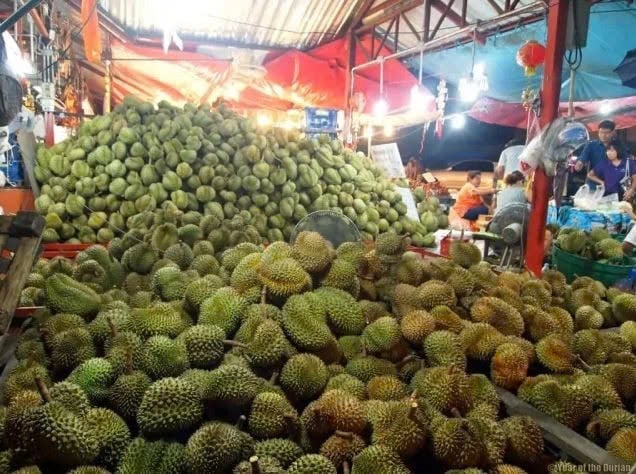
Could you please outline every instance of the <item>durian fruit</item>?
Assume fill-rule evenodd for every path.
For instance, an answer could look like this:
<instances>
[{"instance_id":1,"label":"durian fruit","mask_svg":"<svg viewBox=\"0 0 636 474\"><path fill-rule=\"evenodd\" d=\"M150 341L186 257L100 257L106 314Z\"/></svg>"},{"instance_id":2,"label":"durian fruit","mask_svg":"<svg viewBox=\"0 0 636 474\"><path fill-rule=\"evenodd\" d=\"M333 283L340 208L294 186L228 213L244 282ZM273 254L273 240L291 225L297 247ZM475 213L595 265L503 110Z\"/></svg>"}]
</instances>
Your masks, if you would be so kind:
<instances>
[{"instance_id":1,"label":"durian fruit","mask_svg":"<svg viewBox=\"0 0 636 474\"><path fill-rule=\"evenodd\" d=\"M303 451L302 448L292 441L288 439L280 438L274 438L272 439L264 440L254 444L254 455L261 457L271 457L277 459L283 468L286 468L297 459L303 455Z\"/></svg>"},{"instance_id":2,"label":"durian fruit","mask_svg":"<svg viewBox=\"0 0 636 474\"><path fill-rule=\"evenodd\" d=\"M575 289L570 293L566 299L567 300L568 310L574 315L578 309L583 306L591 306L595 308L598 306L601 300L598 294L586 287L583 288ZM616 310L614 307L614 311L616 314Z\"/></svg>"},{"instance_id":3,"label":"durian fruit","mask_svg":"<svg viewBox=\"0 0 636 474\"><path fill-rule=\"evenodd\" d=\"M326 311L327 319L329 325L335 334L340 335L360 335L365 327L365 321L364 316L355 298L348 293L342 290L334 288L321 288L314 292L317 297L322 299L323 304Z\"/></svg>"},{"instance_id":4,"label":"durian fruit","mask_svg":"<svg viewBox=\"0 0 636 474\"><path fill-rule=\"evenodd\" d=\"M570 373L574 370L575 357L572 351L571 345L558 335L551 334L538 341L535 347L537 357L541 364L551 371L557 373Z\"/></svg>"},{"instance_id":5,"label":"durian fruit","mask_svg":"<svg viewBox=\"0 0 636 474\"><path fill-rule=\"evenodd\" d=\"M477 284L477 278L470 272L463 268L458 268L445 280L453 289L457 297L461 298L470 295L473 291Z\"/></svg>"},{"instance_id":6,"label":"durian fruit","mask_svg":"<svg viewBox=\"0 0 636 474\"><path fill-rule=\"evenodd\" d=\"M115 470L119 464L131 440L131 436L130 431L125 421L112 411L104 408L91 408L86 415L86 420L95 432L99 449L98 456L92 461L111 470Z\"/></svg>"},{"instance_id":7,"label":"durian fruit","mask_svg":"<svg viewBox=\"0 0 636 474\"><path fill-rule=\"evenodd\" d=\"M491 270L491 266L485 262L481 262L477 264L470 267L469 270L476 278L476 288L484 290L490 289L496 286L497 282L497 274Z\"/></svg>"},{"instance_id":8,"label":"durian fruit","mask_svg":"<svg viewBox=\"0 0 636 474\"><path fill-rule=\"evenodd\" d=\"M557 330L558 333L564 336L570 336L574 331L574 322L572 317L567 310L560 307L550 306L547 311L553 318L556 323L558 329Z\"/></svg>"},{"instance_id":9,"label":"durian fruit","mask_svg":"<svg viewBox=\"0 0 636 474\"><path fill-rule=\"evenodd\" d=\"M449 331L440 330L432 333L424 340L423 346L427 361L430 366L456 365L464 370L466 366L466 356L463 349L461 340L459 336Z\"/></svg>"},{"instance_id":10,"label":"durian fruit","mask_svg":"<svg viewBox=\"0 0 636 474\"><path fill-rule=\"evenodd\" d=\"M173 434L194 427L201 421L203 414L203 406L197 390L193 385L183 380L175 378L165 378L153 383L144 394L137 413L137 422L140 429L144 434L152 436Z\"/></svg>"},{"instance_id":11,"label":"durian fruit","mask_svg":"<svg viewBox=\"0 0 636 474\"><path fill-rule=\"evenodd\" d=\"M234 289L230 287L224 287L217 290L213 295L206 299L201 303L198 321L198 324L206 324L215 325L224 331L227 337L232 337L239 326L241 321L241 316L249 305L248 301L244 298Z\"/></svg>"},{"instance_id":12,"label":"durian fruit","mask_svg":"<svg viewBox=\"0 0 636 474\"><path fill-rule=\"evenodd\" d=\"M526 305L521 314L525 323L526 329L526 334L530 340L537 342L543 338L551 334L560 332L560 327L555 317L550 313L532 305Z\"/></svg>"},{"instance_id":13,"label":"durian fruit","mask_svg":"<svg viewBox=\"0 0 636 474\"><path fill-rule=\"evenodd\" d=\"M524 278L520 274L509 271L506 271L499 274L497 282L499 286L507 288L519 295L524 282Z\"/></svg>"},{"instance_id":14,"label":"durian fruit","mask_svg":"<svg viewBox=\"0 0 636 474\"><path fill-rule=\"evenodd\" d=\"M387 401L373 421L372 443L381 445L388 446L404 459L411 457L424 448L427 438L427 419L415 400L408 401Z\"/></svg>"},{"instance_id":15,"label":"durian fruit","mask_svg":"<svg viewBox=\"0 0 636 474\"><path fill-rule=\"evenodd\" d=\"M470 312L471 318L476 322L487 323L495 327L498 331L504 335L508 335L521 336L524 331L524 321L519 313L515 308L504 301L494 297L481 297L473 305Z\"/></svg>"},{"instance_id":16,"label":"durian fruit","mask_svg":"<svg viewBox=\"0 0 636 474\"><path fill-rule=\"evenodd\" d=\"M460 418L448 418L443 421L437 426L433 432L433 453L436 459L450 468L462 469L475 466L479 466L485 454L485 448L481 438L481 434L473 421Z\"/></svg>"},{"instance_id":17,"label":"durian fruit","mask_svg":"<svg viewBox=\"0 0 636 474\"><path fill-rule=\"evenodd\" d=\"M168 303L157 303L147 308L131 309L131 322L132 330L144 340L153 336L164 336L172 338L176 337L188 327L191 323L176 310L174 306Z\"/></svg>"},{"instance_id":18,"label":"durian fruit","mask_svg":"<svg viewBox=\"0 0 636 474\"><path fill-rule=\"evenodd\" d=\"M619 395L626 406L631 406L636 399L636 367L618 363L607 363L609 364L593 366L591 372L602 376L609 381Z\"/></svg>"},{"instance_id":19,"label":"durian fruit","mask_svg":"<svg viewBox=\"0 0 636 474\"><path fill-rule=\"evenodd\" d=\"M506 434L497 421L487 417L469 417L470 422L474 425L476 430L479 434L481 443L482 443L484 452L481 464L485 466L491 466L503 463L506 446Z\"/></svg>"},{"instance_id":20,"label":"durian fruit","mask_svg":"<svg viewBox=\"0 0 636 474\"><path fill-rule=\"evenodd\" d=\"M111 363L107 360L103 358L92 358L85 361L73 370L66 380L79 386L83 389L92 403L99 404L103 403L107 400L109 393L109 388L114 381L117 375Z\"/></svg>"},{"instance_id":21,"label":"durian fruit","mask_svg":"<svg viewBox=\"0 0 636 474\"><path fill-rule=\"evenodd\" d=\"M455 366L447 366L443 367L436 367L419 370L413 377L410 386L415 393L418 399L423 399L426 405L444 414L449 415L457 411L461 414L467 413L473 406L470 377L461 369Z\"/></svg>"},{"instance_id":22,"label":"durian fruit","mask_svg":"<svg viewBox=\"0 0 636 474\"><path fill-rule=\"evenodd\" d=\"M527 471L517 466L503 464L496 466L490 470L491 474L527 474Z\"/></svg>"},{"instance_id":23,"label":"durian fruit","mask_svg":"<svg viewBox=\"0 0 636 474\"><path fill-rule=\"evenodd\" d=\"M494 355L491 360L491 370L490 374L491 378L496 385L509 390L515 390L526 379L530 363L527 352L519 345L514 343L503 343L497 347Z\"/></svg>"},{"instance_id":24,"label":"durian fruit","mask_svg":"<svg viewBox=\"0 0 636 474\"><path fill-rule=\"evenodd\" d=\"M587 329L576 332L572 338L572 351L583 360L586 364L602 364L607 360L608 354L607 347L599 330Z\"/></svg>"},{"instance_id":25,"label":"durian fruit","mask_svg":"<svg viewBox=\"0 0 636 474\"><path fill-rule=\"evenodd\" d=\"M78 414L61 403L52 399L42 379L37 378L36 383L41 397L44 403L34 407L26 413L25 426L26 432L16 432L17 437L25 436L30 446L30 452L35 454L39 463L51 463L66 466L75 466L90 463L99 453L100 446L97 436L96 427L90 424L86 417Z\"/></svg>"},{"instance_id":26,"label":"durian fruit","mask_svg":"<svg viewBox=\"0 0 636 474\"><path fill-rule=\"evenodd\" d=\"M198 313L201 305L205 299L211 296L215 291L224 286L224 283L222 279L216 275L205 275L207 276L190 281L186 287L184 294L185 307L189 311L194 314Z\"/></svg>"},{"instance_id":27,"label":"durian fruit","mask_svg":"<svg viewBox=\"0 0 636 474\"><path fill-rule=\"evenodd\" d=\"M471 243L456 240L451 243L450 250L450 256L452 261L465 268L469 268L474 265L478 264L482 259L481 251L477 246Z\"/></svg>"},{"instance_id":28,"label":"durian fruit","mask_svg":"<svg viewBox=\"0 0 636 474\"><path fill-rule=\"evenodd\" d=\"M285 397L273 392L264 392L256 395L252 403L248 423L250 434L256 438L275 438L279 436L292 435L297 431L298 415L294 408Z\"/></svg>"},{"instance_id":29,"label":"durian fruit","mask_svg":"<svg viewBox=\"0 0 636 474\"><path fill-rule=\"evenodd\" d=\"M324 442L320 448L319 454L330 460L334 466L342 466L345 462L350 466L353 458L359 454L366 446L364 439L358 435L353 433L337 431Z\"/></svg>"},{"instance_id":30,"label":"durian fruit","mask_svg":"<svg viewBox=\"0 0 636 474\"><path fill-rule=\"evenodd\" d=\"M326 318L324 307L308 294L294 295L289 298L283 307L283 328L286 334L294 345L301 350L315 352L335 344L335 340L326 322Z\"/></svg>"},{"instance_id":31,"label":"durian fruit","mask_svg":"<svg viewBox=\"0 0 636 474\"><path fill-rule=\"evenodd\" d=\"M417 287L412 297L413 298L412 303L415 309L431 310L437 306L448 306L453 307L456 303L456 296L452 287L444 282L436 280L430 280Z\"/></svg>"},{"instance_id":32,"label":"durian fruit","mask_svg":"<svg viewBox=\"0 0 636 474\"><path fill-rule=\"evenodd\" d=\"M416 346L421 346L425 338L435 330L435 320L431 314L423 310L416 310L408 313L403 316L400 322L400 329L403 337L410 343Z\"/></svg>"},{"instance_id":33,"label":"durian fruit","mask_svg":"<svg viewBox=\"0 0 636 474\"><path fill-rule=\"evenodd\" d=\"M566 294L567 286L567 282L566 277L562 273L557 270L553 269L549 269L543 272L542 271L541 279L549 284L553 295L561 297Z\"/></svg>"},{"instance_id":34,"label":"durian fruit","mask_svg":"<svg viewBox=\"0 0 636 474\"><path fill-rule=\"evenodd\" d=\"M256 472L263 474L283 474L285 472L276 458L252 456L247 461L243 461L236 465L232 471L232 474L252 474Z\"/></svg>"},{"instance_id":35,"label":"durian fruit","mask_svg":"<svg viewBox=\"0 0 636 474\"><path fill-rule=\"evenodd\" d=\"M189 368L188 354L185 345L182 340L174 340L164 336L153 336L146 341L143 348L143 364L144 370L151 378L156 379L167 377L175 377L179 375Z\"/></svg>"},{"instance_id":36,"label":"durian fruit","mask_svg":"<svg viewBox=\"0 0 636 474\"><path fill-rule=\"evenodd\" d=\"M631 343L633 351L636 351L636 321L627 321L622 323L620 327L620 331L621 335L625 338Z\"/></svg>"},{"instance_id":37,"label":"durian fruit","mask_svg":"<svg viewBox=\"0 0 636 474\"><path fill-rule=\"evenodd\" d=\"M347 373L341 373L330 378L325 387L325 391L335 389L339 389L349 393L364 401L367 397L367 392L366 385L359 379Z\"/></svg>"},{"instance_id":38,"label":"durian fruit","mask_svg":"<svg viewBox=\"0 0 636 474\"><path fill-rule=\"evenodd\" d=\"M348 362L345 368L346 372L362 381L364 383L368 383L370 379L376 376L387 375L397 375L396 367L390 361L372 356L359 356Z\"/></svg>"},{"instance_id":39,"label":"durian fruit","mask_svg":"<svg viewBox=\"0 0 636 474\"><path fill-rule=\"evenodd\" d=\"M506 436L506 441L505 460L512 463L527 464L532 464L537 461L543 453L544 445L543 433L540 427L532 418L523 416L512 416L501 421L501 425Z\"/></svg>"},{"instance_id":40,"label":"durian fruit","mask_svg":"<svg viewBox=\"0 0 636 474\"><path fill-rule=\"evenodd\" d=\"M51 343L51 364L53 369L59 373L64 373L73 369L83 362L91 358L96 356L96 352L91 335L85 328L77 328L64 331L53 336Z\"/></svg>"},{"instance_id":41,"label":"durian fruit","mask_svg":"<svg viewBox=\"0 0 636 474\"><path fill-rule=\"evenodd\" d=\"M593 408L591 396L584 390L580 387L575 385L569 385L561 386L556 380L548 380L540 382L531 389L531 396L532 404L541 411L554 418L561 423L572 429L576 429L591 416Z\"/></svg>"},{"instance_id":42,"label":"durian fruit","mask_svg":"<svg viewBox=\"0 0 636 474\"><path fill-rule=\"evenodd\" d=\"M131 421L135 419L140 404L141 404L144 394L153 381L142 371L127 371L118 377L108 391L108 406L114 411L127 421Z\"/></svg>"},{"instance_id":43,"label":"durian fruit","mask_svg":"<svg viewBox=\"0 0 636 474\"><path fill-rule=\"evenodd\" d=\"M213 325L196 325L189 328L179 335L178 339L183 342L186 351L188 362L190 367L208 369L215 367L223 357L225 333L217 326Z\"/></svg>"},{"instance_id":44,"label":"durian fruit","mask_svg":"<svg viewBox=\"0 0 636 474\"><path fill-rule=\"evenodd\" d=\"M339 348L342 353L344 358L348 361L362 354L363 350L362 338L359 336L343 336L338 339L338 344Z\"/></svg>"},{"instance_id":45,"label":"durian fruit","mask_svg":"<svg viewBox=\"0 0 636 474\"><path fill-rule=\"evenodd\" d=\"M546 309L551 303L551 298L552 296L549 284L541 280L529 280L523 284L520 294L522 298L529 297L537 301L539 308Z\"/></svg>"},{"instance_id":46,"label":"durian fruit","mask_svg":"<svg viewBox=\"0 0 636 474\"><path fill-rule=\"evenodd\" d=\"M233 426L223 422L212 422L202 425L189 439L185 448L185 459L188 473L195 474L203 474L215 472L229 472L242 458L252 442L250 437Z\"/></svg>"},{"instance_id":47,"label":"durian fruit","mask_svg":"<svg viewBox=\"0 0 636 474\"><path fill-rule=\"evenodd\" d=\"M302 456L292 463L287 470L287 474L337 474L336 469L329 459L319 454L307 454Z\"/></svg>"},{"instance_id":48,"label":"durian fruit","mask_svg":"<svg viewBox=\"0 0 636 474\"><path fill-rule=\"evenodd\" d=\"M486 323L473 323L468 325L460 332L459 337L464 351L469 358L479 360L490 360L499 345L504 342L505 336L492 326Z\"/></svg>"},{"instance_id":49,"label":"durian fruit","mask_svg":"<svg viewBox=\"0 0 636 474\"><path fill-rule=\"evenodd\" d=\"M400 326L397 320L392 317L383 317L366 326L362 333L362 342L367 351L371 353L377 353L389 351L400 342L401 336Z\"/></svg>"},{"instance_id":50,"label":"durian fruit","mask_svg":"<svg viewBox=\"0 0 636 474\"><path fill-rule=\"evenodd\" d=\"M298 234L292 246L291 253L292 258L299 262L302 268L306 271L312 273L317 273L322 271L330 265L335 255L332 245L317 232L302 231Z\"/></svg>"},{"instance_id":51,"label":"durian fruit","mask_svg":"<svg viewBox=\"0 0 636 474\"><path fill-rule=\"evenodd\" d=\"M259 391L260 383L259 379L252 371L247 368L232 364L226 364L220 366L209 373L205 390L205 400L217 406L224 407L239 407L247 405L252 401Z\"/></svg>"},{"instance_id":52,"label":"durian fruit","mask_svg":"<svg viewBox=\"0 0 636 474\"><path fill-rule=\"evenodd\" d=\"M464 320L452 310L446 306L437 306L430 310L431 315L435 321L435 329L446 330L459 334L464 327L469 323Z\"/></svg>"},{"instance_id":53,"label":"durian fruit","mask_svg":"<svg viewBox=\"0 0 636 474\"><path fill-rule=\"evenodd\" d=\"M405 254L400 262L396 266L394 270L398 282L416 286L420 285L425 280L426 276L425 268L422 260L418 256L412 257Z\"/></svg>"},{"instance_id":54,"label":"durian fruit","mask_svg":"<svg viewBox=\"0 0 636 474\"><path fill-rule=\"evenodd\" d=\"M369 399L373 399L386 401L395 400L400 400L408 396L408 390L407 385L395 376L387 375L374 377L367 383L366 390Z\"/></svg>"},{"instance_id":55,"label":"durian fruit","mask_svg":"<svg viewBox=\"0 0 636 474\"><path fill-rule=\"evenodd\" d=\"M590 329L599 329L603 326L604 320L603 316L593 307L588 306L581 306L576 310L575 317L575 330Z\"/></svg>"},{"instance_id":56,"label":"durian fruit","mask_svg":"<svg viewBox=\"0 0 636 474\"><path fill-rule=\"evenodd\" d=\"M311 287L311 278L302 266L297 261L292 258L285 258L278 260L263 260L258 269L258 273L262 283L267 289L267 293L282 298L286 298L292 295L301 293Z\"/></svg>"},{"instance_id":57,"label":"durian fruit","mask_svg":"<svg viewBox=\"0 0 636 474\"><path fill-rule=\"evenodd\" d=\"M604 409L596 411L590 420L586 427L586 436L597 444L605 445L609 440L619 429L626 428L636 428L636 415L629 412L622 408L615 408L613 409Z\"/></svg>"},{"instance_id":58,"label":"durian fruit","mask_svg":"<svg viewBox=\"0 0 636 474\"><path fill-rule=\"evenodd\" d=\"M634 464L636 461L636 428L621 428L611 437L606 446L606 450L611 454L620 458L629 464Z\"/></svg>"},{"instance_id":59,"label":"durian fruit","mask_svg":"<svg viewBox=\"0 0 636 474\"><path fill-rule=\"evenodd\" d=\"M386 232L378 235L375 241L375 249L378 254L385 256L399 256L405 251L409 242L404 236L400 236L393 232Z\"/></svg>"},{"instance_id":60,"label":"durian fruit","mask_svg":"<svg viewBox=\"0 0 636 474\"><path fill-rule=\"evenodd\" d=\"M56 312L75 314L82 316L88 316L97 313L98 307L100 300L99 295L92 289L88 286L75 280L69 276L58 273L47 278L46 285L47 307Z\"/></svg>"},{"instance_id":61,"label":"durian fruit","mask_svg":"<svg viewBox=\"0 0 636 474\"><path fill-rule=\"evenodd\" d=\"M360 282L358 276L356 265L342 258L335 258L331 264L326 274L321 281L321 285L324 287L330 287L340 289L345 291L357 298L360 292Z\"/></svg>"},{"instance_id":62,"label":"durian fruit","mask_svg":"<svg viewBox=\"0 0 636 474\"><path fill-rule=\"evenodd\" d=\"M391 448L380 445L371 445L362 450L358 455L353 458L351 469L351 474L373 474L377 473L396 474L410 474L411 472L406 466L401 459Z\"/></svg>"},{"instance_id":63,"label":"durian fruit","mask_svg":"<svg viewBox=\"0 0 636 474\"><path fill-rule=\"evenodd\" d=\"M308 400L314 397L323 390L327 382L328 375L326 367L323 361L314 355L310 354L299 354L290 358L283 367L280 377L280 383L282 387L289 396L295 399Z\"/></svg>"},{"instance_id":64,"label":"durian fruit","mask_svg":"<svg viewBox=\"0 0 636 474\"><path fill-rule=\"evenodd\" d=\"M623 404L619 395L612 385L607 383L606 379L598 375L586 374L576 378L575 384L591 396L593 408L594 410L601 409L622 408Z\"/></svg>"}]
</instances>

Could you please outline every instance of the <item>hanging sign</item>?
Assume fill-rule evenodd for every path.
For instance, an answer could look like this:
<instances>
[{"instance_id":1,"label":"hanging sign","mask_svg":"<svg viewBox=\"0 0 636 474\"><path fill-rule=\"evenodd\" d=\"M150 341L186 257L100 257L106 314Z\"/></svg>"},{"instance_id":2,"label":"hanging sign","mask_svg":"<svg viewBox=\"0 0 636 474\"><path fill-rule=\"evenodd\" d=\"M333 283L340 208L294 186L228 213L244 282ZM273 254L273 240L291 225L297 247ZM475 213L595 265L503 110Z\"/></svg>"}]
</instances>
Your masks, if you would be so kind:
<instances>
[{"instance_id":1,"label":"hanging sign","mask_svg":"<svg viewBox=\"0 0 636 474\"><path fill-rule=\"evenodd\" d=\"M371 156L378 167L382 170L391 178L406 178L404 167L398 147L396 143L388 143L390 144L375 145L371 147Z\"/></svg>"},{"instance_id":2,"label":"hanging sign","mask_svg":"<svg viewBox=\"0 0 636 474\"><path fill-rule=\"evenodd\" d=\"M416 203L410 188L396 187L396 191L400 194L402 198L402 202L406 205L407 209L407 217L408 217L419 222L420 218L417 209Z\"/></svg>"}]
</instances>

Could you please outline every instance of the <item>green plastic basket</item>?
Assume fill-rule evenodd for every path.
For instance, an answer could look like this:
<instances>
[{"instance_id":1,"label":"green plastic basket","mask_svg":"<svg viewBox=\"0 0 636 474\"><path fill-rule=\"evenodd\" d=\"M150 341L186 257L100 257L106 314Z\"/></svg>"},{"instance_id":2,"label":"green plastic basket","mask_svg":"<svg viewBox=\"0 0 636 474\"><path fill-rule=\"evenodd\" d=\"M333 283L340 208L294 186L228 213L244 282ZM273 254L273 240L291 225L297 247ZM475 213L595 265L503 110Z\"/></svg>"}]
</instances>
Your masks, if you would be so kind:
<instances>
[{"instance_id":1,"label":"green plastic basket","mask_svg":"<svg viewBox=\"0 0 636 474\"><path fill-rule=\"evenodd\" d=\"M566 252L553 245L552 256L552 263L554 267L566 276L569 283L578 276L588 276L598 281L602 282L605 286L609 287L618 281L629 276L630 272L636 265L613 265L600 263L577 255Z\"/></svg>"}]
</instances>

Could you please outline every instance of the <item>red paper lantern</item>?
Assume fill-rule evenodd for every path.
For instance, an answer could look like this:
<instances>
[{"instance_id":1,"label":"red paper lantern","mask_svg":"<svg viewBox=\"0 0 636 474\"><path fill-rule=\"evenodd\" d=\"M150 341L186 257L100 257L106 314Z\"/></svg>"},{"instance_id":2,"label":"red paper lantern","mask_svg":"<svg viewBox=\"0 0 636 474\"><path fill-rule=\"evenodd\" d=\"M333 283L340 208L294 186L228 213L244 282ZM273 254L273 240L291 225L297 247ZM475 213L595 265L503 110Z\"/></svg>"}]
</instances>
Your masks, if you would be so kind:
<instances>
[{"instance_id":1,"label":"red paper lantern","mask_svg":"<svg viewBox=\"0 0 636 474\"><path fill-rule=\"evenodd\" d=\"M526 76L533 76L536 72L537 67L543 64L545 57L545 47L536 41L530 40L520 47L517 53L516 59L518 64L524 68Z\"/></svg>"}]
</instances>

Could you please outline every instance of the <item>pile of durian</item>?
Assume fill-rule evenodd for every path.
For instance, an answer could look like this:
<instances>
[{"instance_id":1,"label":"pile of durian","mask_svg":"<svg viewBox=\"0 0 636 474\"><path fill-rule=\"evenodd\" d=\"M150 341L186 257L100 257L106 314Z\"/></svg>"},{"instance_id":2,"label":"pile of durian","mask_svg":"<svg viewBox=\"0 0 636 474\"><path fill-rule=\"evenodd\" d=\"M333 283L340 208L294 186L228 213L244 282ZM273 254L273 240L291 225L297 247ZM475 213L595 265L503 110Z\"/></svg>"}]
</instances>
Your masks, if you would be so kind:
<instances>
[{"instance_id":1,"label":"pile of durian","mask_svg":"<svg viewBox=\"0 0 636 474\"><path fill-rule=\"evenodd\" d=\"M277 241L265 248L246 242L216 253L212 242L163 241L161 231L152 245L129 233L107 249L96 245L80 253L74 263L62 258L38 261L28 282L44 305L21 336L15 352L17 363L3 382L3 397L0 472L144 473L393 474L428 472L512 474L537 471L560 472L578 467L547 455L540 427L529 417L506 417L495 386L507 388L561 422L584 433L627 462L633 462L636 428L633 411L636 394L636 296L619 294L583 277L568 286L563 275L550 270L539 280L509 272L494 274L474 245L457 242L451 248L451 259L426 260L406 250L409 240L394 233L381 234L373 245L346 243L335 249L317 233L303 231L292 245ZM599 328L621 323L621 333L602 333Z\"/></svg>"}]
</instances>

